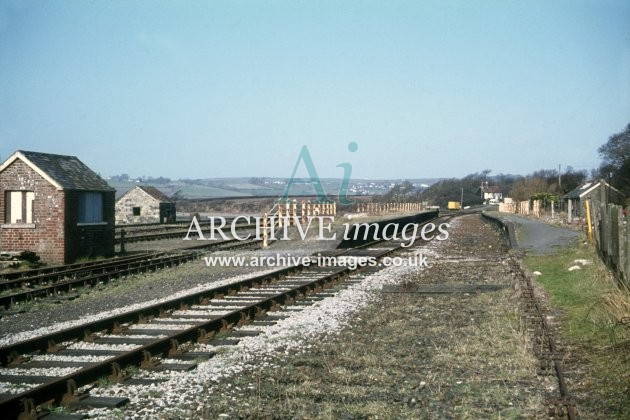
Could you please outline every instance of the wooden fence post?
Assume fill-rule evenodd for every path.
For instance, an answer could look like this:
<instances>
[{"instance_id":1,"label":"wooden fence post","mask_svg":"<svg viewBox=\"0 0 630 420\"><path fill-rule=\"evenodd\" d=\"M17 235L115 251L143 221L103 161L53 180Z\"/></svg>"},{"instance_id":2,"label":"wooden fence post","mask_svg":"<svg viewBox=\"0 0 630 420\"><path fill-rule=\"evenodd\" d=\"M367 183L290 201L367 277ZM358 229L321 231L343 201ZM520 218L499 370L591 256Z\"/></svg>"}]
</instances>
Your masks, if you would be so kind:
<instances>
[{"instance_id":1,"label":"wooden fence post","mask_svg":"<svg viewBox=\"0 0 630 420\"><path fill-rule=\"evenodd\" d=\"M587 229L589 242L592 243L592 224L591 213L590 198L585 201L586 214L587 222Z\"/></svg>"},{"instance_id":2,"label":"wooden fence post","mask_svg":"<svg viewBox=\"0 0 630 420\"><path fill-rule=\"evenodd\" d=\"M610 248L609 248L611 260L618 274L622 273L621 272L619 262L619 226L620 208L616 205L609 205L610 233L609 237L610 239Z\"/></svg>"},{"instance_id":3,"label":"wooden fence post","mask_svg":"<svg viewBox=\"0 0 630 420\"><path fill-rule=\"evenodd\" d=\"M630 287L630 229L628 229L628 216L624 217L623 229L621 234L621 238L623 242L622 247L621 245L622 250L620 253L623 257L623 263L620 263L622 270L624 274L624 278L626 282L626 287Z\"/></svg>"},{"instance_id":4,"label":"wooden fence post","mask_svg":"<svg viewBox=\"0 0 630 420\"><path fill-rule=\"evenodd\" d=\"M605 258L605 262L607 265L610 261L610 253L609 251L610 239L608 211L605 203L600 203L600 212L599 235L600 239L599 244L600 250L603 254Z\"/></svg>"},{"instance_id":5,"label":"wooden fence post","mask_svg":"<svg viewBox=\"0 0 630 420\"><path fill-rule=\"evenodd\" d=\"M263 248L267 248L268 246L268 234L267 229L269 221L268 220L268 214L264 212L263 217Z\"/></svg>"},{"instance_id":6,"label":"wooden fence post","mask_svg":"<svg viewBox=\"0 0 630 420\"><path fill-rule=\"evenodd\" d=\"M278 205L278 227L282 228L283 226L283 221L282 219L283 215L282 206L283 206L280 202Z\"/></svg>"}]
</instances>

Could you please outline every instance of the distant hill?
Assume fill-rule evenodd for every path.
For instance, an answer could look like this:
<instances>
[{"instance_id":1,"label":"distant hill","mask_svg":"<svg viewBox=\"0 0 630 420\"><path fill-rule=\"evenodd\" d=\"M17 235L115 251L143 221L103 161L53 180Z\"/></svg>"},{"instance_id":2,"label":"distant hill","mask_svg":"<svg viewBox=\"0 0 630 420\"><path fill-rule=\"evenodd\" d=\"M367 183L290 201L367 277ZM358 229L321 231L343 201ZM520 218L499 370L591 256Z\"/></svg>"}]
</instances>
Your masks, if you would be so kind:
<instances>
[{"instance_id":1,"label":"distant hill","mask_svg":"<svg viewBox=\"0 0 630 420\"><path fill-rule=\"evenodd\" d=\"M282 195L288 179L259 177L249 178L219 178L170 180L166 178L132 179L126 177L114 176L105 179L116 191L116 197L119 197L127 191L137 185L144 185L153 186L170 196L177 195L177 197L189 199L228 197L276 197ZM395 183L402 183L402 179L381 180L353 179L349 187L348 195L374 195L383 194L390 190ZM290 195L310 195L314 194L313 186L306 180L297 180L291 187ZM342 179L330 178L322 178L324 190L329 194L336 195L339 191ZM424 179L407 179L419 188L433 184L440 179Z\"/></svg>"}]
</instances>

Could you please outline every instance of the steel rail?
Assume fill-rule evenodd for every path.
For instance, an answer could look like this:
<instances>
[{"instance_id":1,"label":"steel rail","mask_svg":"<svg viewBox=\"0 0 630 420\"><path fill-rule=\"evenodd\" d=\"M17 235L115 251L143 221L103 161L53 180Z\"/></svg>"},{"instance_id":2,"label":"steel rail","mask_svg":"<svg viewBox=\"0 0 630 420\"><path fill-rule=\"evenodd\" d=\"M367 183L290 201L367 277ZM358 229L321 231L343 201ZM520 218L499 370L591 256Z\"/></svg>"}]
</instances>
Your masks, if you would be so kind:
<instances>
[{"instance_id":1,"label":"steel rail","mask_svg":"<svg viewBox=\"0 0 630 420\"><path fill-rule=\"evenodd\" d=\"M294 299L348 274L351 270L347 266L332 271L315 265L306 265L301 263L232 283L159 303L142 308L29 339L0 347L0 363L4 366L18 361L22 354L39 353L57 349L57 343L79 340L91 336L91 332L116 331L123 325L166 314L170 311L185 308L191 305L207 303L208 299L216 298L247 290L253 286L262 285L295 273L323 271L322 275L310 281L296 285L287 291L279 292L219 317L209 319L189 328L171 333L165 338L161 338L119 355L114 356L102 362L82 368L72 373L15 395L0 402L0 412L8 418L16 418L20 415L22 406L31 407L51 401L60 402L69 388L69 382L79 387L90 384L111 372L113 364L124 366L140 363L145 357L164 353L181 343L196 340L202 335L200 330L211 331L218 331L227 324L232 324L251 319L258 313ZM402 248L401 243L395 243L384 249L369 250L366 254L379 259ZM337 250L332 253L337 256L350 255L359 248L372 247L381 241L375 241L344 250ZM373 267L358 267L357 270L368 269ZM422 222L428 224L433 219Z\"/></svg>"},{"instance_id":2,"label":"steel rail","mask_svg":"<svg viewBox=\"0 0 630 420\"><path fill-rule=\"evenodd\" d=\"M137 365L148 355L152 356L164 354L176 344L197 340L200 336L200 330L219 332L227 324L233 324L254 318L256 314L304 295L351 272L348 267L342 267L310 281L293 287L289 290L277 293L218 317L210 319L180 331L175 331L164 338L160 338L141 346L93 365L82 368L72 373L20 393L0 402L0 411L9 418L18 418L26 400L31 400L34 406L53 400L57 403L61 401L68 389L68 382L73 381L79 387L92 383L112 372L112 366L115 362L118 366ZM5 363L11 361L16 354L40 352L47 350L53 340L67 341L81 337L92 331L112 330L115 326L138 320L140 316L156 316L170 309L176 309L188 304L198 304L203 299L233 293L237 288L247 290L253 285L260 285L275 277L279 279L284 275L304 271L307 267L300 264L260 276L158 304L136 311L86 324L0 348L0 359ZM373 254L376 258L380 258L400 249L400 245ZM317 271L320 267L310 266L307 271Z\"/></svg>"},{"instance_id":3,"label":"steel rail","mask_svg":"<svg viewBox=\"0 0 630 420\"><path fill-rule=\"evenodd\" d=\"M0 308L8 308L17 303L34 299L38 297L55 295L62 291L69 291L78 286L91 286L130 274L135 274L169 266L178 265L196 259L200 251L210 248L217 248L221 250L237 249L259 244L260 240L240 241L233 239L223 241L211 242L192 246L182 249L183 253L175 254L168 254L163 252L118 260L110 260L105 264L91 266L87 269L73 269L52 274L56 280L44 286L7 294L0 295ZM36 280L40 284L46 282L47 276L41 275L32 277L27 277L0 283L0 287L14 286L13 288L21 287Z\"/></svg>"}]
</instances>

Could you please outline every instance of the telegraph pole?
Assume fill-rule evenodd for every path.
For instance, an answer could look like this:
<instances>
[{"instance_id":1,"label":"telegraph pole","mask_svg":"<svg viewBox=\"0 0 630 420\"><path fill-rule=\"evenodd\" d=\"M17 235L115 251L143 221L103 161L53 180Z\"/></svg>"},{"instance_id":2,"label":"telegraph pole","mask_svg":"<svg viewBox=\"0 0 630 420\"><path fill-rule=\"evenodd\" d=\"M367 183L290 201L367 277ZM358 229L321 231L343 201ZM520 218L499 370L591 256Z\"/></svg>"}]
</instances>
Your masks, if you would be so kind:
<instances>
[{"instance_id":1,"label":"telegraph pole","mask_svg":"<svg viewBox=\"0 0 630 420\"><path fill-rule=\"evenodd\" d=\"M561 164L559 164L558 167L558 174L559 192L558 201L559 209L557 210L562 211L562 202L561 195L562 197L561 178Z\"/></svg>"}]
</instances>

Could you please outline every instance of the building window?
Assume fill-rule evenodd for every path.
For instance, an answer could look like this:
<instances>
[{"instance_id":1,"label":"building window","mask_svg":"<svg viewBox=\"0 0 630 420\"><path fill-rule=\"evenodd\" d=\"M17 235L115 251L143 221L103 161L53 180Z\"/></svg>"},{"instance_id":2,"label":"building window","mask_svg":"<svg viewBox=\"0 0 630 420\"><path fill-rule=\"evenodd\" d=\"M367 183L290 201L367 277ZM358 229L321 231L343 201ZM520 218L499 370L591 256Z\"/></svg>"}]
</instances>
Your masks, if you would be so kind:
<instances>
[{"instance_id":1,"label":"building window","mask_svg":"<svg viewBox=\"0 0 630 420\"><path fill-rule=\"evenodd\" d=\"M96 192L84 192L79 195L79 223L98 223L103 222L103 197L102 193Z\"/></svg>"},{"instance_id":2,"label":"building window","mask_svg":"<svg viewBox=\"0 0 630 420\"><path fill-rule=\"evenodd\" d=\"M29 224L33 223L33 212L34 192L30 191L5 191L5 223L10 224Z\"/></svg>"},{"instance_id":3,"label":"building window","mask_svg":"<svg viewBox=\"0 0 630 420\"><path fill-rule=\"evenodd\" d=\"M139 207L133 207L132 212L133 210L133 216L140 216L141 214L141 208Z\"/></svg>"}]
</instances>

